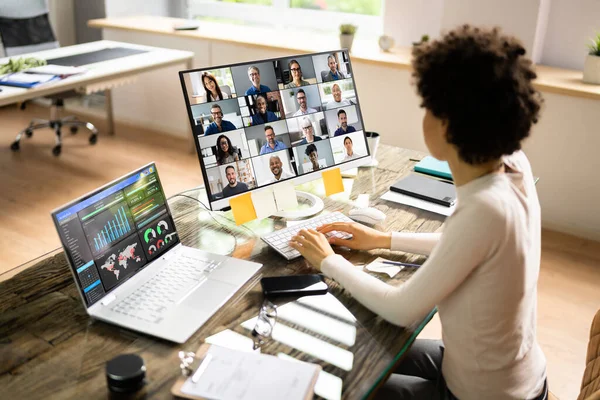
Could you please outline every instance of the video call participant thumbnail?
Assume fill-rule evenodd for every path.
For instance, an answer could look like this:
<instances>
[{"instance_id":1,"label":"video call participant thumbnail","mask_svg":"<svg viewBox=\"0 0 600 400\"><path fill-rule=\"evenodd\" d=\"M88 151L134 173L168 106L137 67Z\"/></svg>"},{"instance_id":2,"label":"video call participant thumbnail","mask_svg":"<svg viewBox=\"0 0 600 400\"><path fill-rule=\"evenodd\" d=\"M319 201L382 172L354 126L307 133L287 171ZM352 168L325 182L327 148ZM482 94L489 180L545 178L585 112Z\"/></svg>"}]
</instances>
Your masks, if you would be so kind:
<instances>
[{"instance_id":1,"label":"video call participant thumbnail","mask_svg":"<svg viewBox=\"0 0 600 400\"><path fill-rule=\"evenodd\" d=\"M254 94L270 92L272 90L267 86L261 85L260 80L260 69L256 66L252 66L248 68L248 76L252 84L252 86L246 90L245 95L252 95Z\"/></svg>"},{"instance_id":2,"label":"video call participant thumbnail","mask_svg":"<svg viewBox=\"0 0 600 400\"><path fill-rule=\"evenodd\" d=\"M203 86L206 93L206 102L223 100L229 98L229 96L226 92L222 91L215 77L211 72L205 71L201 77Z\"/></svg>"},{"instance_id":3,"label":"video call participant thumbnail","mask_svg":"<svg viewBox=\"0 0 600 400\"><path fill-rule=\"evenodd\" d=\"M310 144L305 148L305 153L308 157L311 163L311 167L307 170L304 172L312 172L317 171L321 169L326 168L326 165L324 163L320 163L319 160L318 150L315 144Z\"/></svg>"},{"instance_id":4,"label":"video call participant thumbnail","mask_svg":"<svg viewBox=\"0 0 600 400\"><path fill-rule=\"evenodd\" d=\"M287 149L289 147L284 143L276 139L276 135L273 127L269 125L264 126L265 133L266 143L261 147L260 154L261 155Z\"/></svg>"},{"instance_id":5,"label":"video call participant thumbnail","mask_svg":"<svg viewBox=\"0 0 600 400\"><path fill-rule=\"evenodd\" d=\"M267 99L265 94L260 94L256 96L255 105L255 113L256 114L252 115L251 121L252 125L258 125L279 120L279 118L274 112L267 110Z\"/></svg>"},{"instance_id":6,"label":"video call participant thumbnail","mask_svg":"<svg viewBox=\"0 0 600 400\"><path fill-rule=\"evenodd\" d=\"M288 67L292 77L292 82L285 85L285 89L295 88L311 84L307 81L302 79L303 76L301 67L297 60L292 60L288 63Z\"/></svg>"},{"instance_id":7,"label":"video call participant thumbnail","mask_svg":"<svg viewBox=\"0 0 600 400\"><path fill-rule=\"evenodd\" d=\"M343 143L345 150L345 156L343 160L344 161L349 161L358 158L362 157L364 155L360 155L354 152L353 146L354 146L352 138L350 136L346 136L344 139Z\"/></svg>"},{"instance_id":8,"label":"video call participant thumbnail","mask_svg":"<svg viewBox=\"0 0 600 400\"><path fill-rule=\"evenodd\" d=\"M224 197L228 197L242 193L248 190L248 186L244 182L238 181L237 172L234 166L230 165L231 166L226 167L226 178L228 182L228 185L224 187L222 192Z\"/></svg>"},{"instance_id":9,"label":"video call participant thumbnail","mask_svg":"<svg viewBox=\"0 0 600 400\"><path fill-rule=\"evenodd\" d=\"M323 78L323 82L328 82L337 80L344 79L346 78L342 72L338 70L338 65L334 54L332 54L328 56L327 61L329 68L329 72Z\"/></svg>"},{"instance_id":10,"label":"video call participant thumbnail","mask_svg":"<svg viewBox=\"0 0 600 400\"><path fill-rule=\"evenodd\" d=\"M347 113L342 109L340 109L337 113L339 128L335 131L334 135L335 137L343 135L349 133L356 132L356 130L353 126L349 125L348 126L347 117Z\"/></svg>"},{"instance_id":11,"label":"video call participant thumbnail","mask_svg":"<svg viewBox=\"0 0 600 400\"><path fill-rule=\"evenodd\" d=\"M314 127L311 121L307 116L301 119L299 124L302 130L304 138L297 145L302 145L322 140L322 138L318 136L315 136L314 131Z\"/></svg>"},{"instance_id":12,"label":"video call participant thumbnail","mask_svg":"<svg viewBox=\"0 0 600 400\"><path fill-rule=\"evenodd\" d=\"M273 175L273 179L267 183L275 183L287 179L292 178L296 175L294 175L285 171L281 159L278 155L272 155L269 159L269 166L270 170Z\"/></svg>"},{"instance_id":13,"label":"video call participant thumbnail","mask_svg":"<svg viewBox=\"0 0 600 400\"><path fill-rule=\"evenodd\" d=\"M307 106L307 96L304 90L303 89L299 89L296 93L296 99L298 103L299 107L298 111L296 111L293 115L293 117L295 117L313 113L316 113L318 110L311 108Z\"/></svg>"},{"instance_id":14,"label":"video call participant thumbnail","mask_svg":"<svg viewBox=\"0 0 600 400\"><path fill-rule=\"evenodd\" d=\"M240 156L239 151L236 147L232 145L231 141L228 136L222 134L218 137L216 142L217 152L216 158L217 160L217 165L222 165L234 162L235 161L239 161L241 157Z\"/></svg>"},{"instance_id":15,"label":"video call participant thumbnail","mask_svg":"<svg viewBox=\"0 0 600 400\"><path fill-rule=\"evenodd\" d=\"M327 110L337 108L344 106L348 106L353 104L348 100L342 98L342 91L339 85L336 83L331 86L331 91L333 98L333 100L327 103L325 107Z\"/></svg>"},{"instance_id":16,"label":"video call participant thumbnail","mask_svg":"<svg viewBox=\"0 0 600 400\"><path fill-rule=\"evenodd\" d=\"M223 114L221 106L217 104L213 104L211 107L211 114L213 121L206 129L204 134L205 136L233 130L237 129L235 125L229 121L223 119Z\"/></svg>"}]
</instances>

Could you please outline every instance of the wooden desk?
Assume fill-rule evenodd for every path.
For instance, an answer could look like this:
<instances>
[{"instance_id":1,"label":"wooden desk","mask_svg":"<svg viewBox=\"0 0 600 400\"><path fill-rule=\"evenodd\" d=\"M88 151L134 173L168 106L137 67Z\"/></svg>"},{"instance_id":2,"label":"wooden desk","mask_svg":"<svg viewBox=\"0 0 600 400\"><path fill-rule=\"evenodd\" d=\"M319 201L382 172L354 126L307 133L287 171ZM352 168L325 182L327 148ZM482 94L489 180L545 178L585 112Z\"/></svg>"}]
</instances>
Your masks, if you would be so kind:
<instances>
[{"instance_id":1,"label":"wooden desk","mask_svg":"<svg viewBox=\"0 0 600 400\"><path fill-rule=\"evenodd\" d=\"M30 89L6 86L0 86L0 106L21 102L32 99L73 90L85 93L97 91L105 91L107 96L107 118L109 134L114 132L112 105L110 99L110 88L127 83L127 79L132 79L137 75L144 72L173 65L184 65L187 69L191 68L192 52L139 45L105 40L64 47L11 57L0 58L0 64L6 64L10 58L33 57L46 60L86 53L113 47L121 47L143 50L147 52L129 56L86 65L87 72L60 80L40 85Z\"/></svg>"},{"instance_id":2,"label":"wooden desk","mask_svg":"<svg viewBox=\"0 0 600 400\"><path fill-rule=\"evenodd\" d=\"M57 398L107 398L104 364L119 353L138 353L146 362L148 380L146 395L162 398L170 397L169 390L179 373L177 352L182 349L195 351L205 338L227 328L251 338L249 331L239 325L256 316L263 300L258 280L262 277L312 272L303 259L287 262L260 240L259 235L283 227L283 221L271 219L251 222L244 227L238 227L228 220L231 212L213 217L195 201L183 196L169 200L183 244L262 263L264 267L183 346L167 342L90 319L87 315L76 290L64 256L60 250L38 261L32 266L0 284L0 384L3 396L10 399ZM352 356L351 368L347 371L274 340L267 342L262 348L263 353L272 354L284 353L299 359L321 364L324 370L343 379L343 397L355 399L369 396L373 388L384 381L391 368L396 364L433 313L413 329L404 329L387 323L362 306L334 282L328 279L330 291L356 319L354 345L345 345L313 332L299 325L281 321L277 322L333 345ZM414 164L408 158L420 158L422 153L381 145L378 154L379 168L361 168L349 191L324 199L326 211L342 210L346 212L353 207L352 201L361 193L371 193L371 204L388 215L381 229L430 232L440 229L443 217L424 211L378 199L393 182L411 170ZM368 262L380 255L400 261L423 263L423 257L386 251L359 252L337 250L355 264ZM322 181L313 181L300 187L319 195L323 192ZM397 283L407 280L415 269L404 269L392 281ZM185 193L194 197L200 193Z\"/></svg>"}]
</instances>

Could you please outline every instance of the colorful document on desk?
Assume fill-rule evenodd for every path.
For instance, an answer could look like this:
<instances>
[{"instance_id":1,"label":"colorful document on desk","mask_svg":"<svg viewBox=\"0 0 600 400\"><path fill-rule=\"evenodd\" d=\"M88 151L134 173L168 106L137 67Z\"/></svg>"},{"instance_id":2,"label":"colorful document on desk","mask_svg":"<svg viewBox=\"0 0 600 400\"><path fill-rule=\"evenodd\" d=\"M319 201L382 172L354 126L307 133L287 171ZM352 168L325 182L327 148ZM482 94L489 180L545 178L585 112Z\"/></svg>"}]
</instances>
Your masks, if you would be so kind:
<instances>
[{"instance_id":1,"label":"colorful document on desk","mask_svg":"<svg viewBox=\"0 0 600 400\"><path fill-rule=\"evenodd\" d=\"M41 84L49 82L55 80L60 79L57 75L39 74L35 74L24 72L17 72L5 76L0 79L0 85L15 86L25 88L31 88Z\"/></svg>"},{"instance_id":2,"label":"colorful document on desk","mask_svg":"<svg viewBox=\"0 0 600 400\"><path fill-rule=\"evenodd\" d=\"M321 367L317 365L306 363L299 363L280 359L274 356L238 351L213 345L207 351L203 361L194 374L186 380L180 391L191 398L251 400L257 399L266 400L303 400L312 397L314 387Z\"/></svg>"}]
</instances>

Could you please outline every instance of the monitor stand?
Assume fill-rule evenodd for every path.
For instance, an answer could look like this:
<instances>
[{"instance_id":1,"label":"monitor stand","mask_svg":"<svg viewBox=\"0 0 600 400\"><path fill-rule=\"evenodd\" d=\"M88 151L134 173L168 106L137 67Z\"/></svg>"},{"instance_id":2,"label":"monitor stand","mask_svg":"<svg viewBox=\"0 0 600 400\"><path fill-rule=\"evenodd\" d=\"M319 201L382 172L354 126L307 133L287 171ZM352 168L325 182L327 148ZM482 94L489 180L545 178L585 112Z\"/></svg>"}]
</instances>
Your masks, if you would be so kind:
<instances>
[{"instance_id":1,"label":"monitor stand","mask_svg":"<svg viewBox=\"0 0 600 400\"><path fill-rule=\"evenodd\" d=\"M271 216L279 217L291 220L309 217L317 214L324 209L324 202L318 197L309 193L300 191L296 191L296 195L298 200L299 207L296 209L284 211L279 211Z\"/></svg>"}]
</instances>

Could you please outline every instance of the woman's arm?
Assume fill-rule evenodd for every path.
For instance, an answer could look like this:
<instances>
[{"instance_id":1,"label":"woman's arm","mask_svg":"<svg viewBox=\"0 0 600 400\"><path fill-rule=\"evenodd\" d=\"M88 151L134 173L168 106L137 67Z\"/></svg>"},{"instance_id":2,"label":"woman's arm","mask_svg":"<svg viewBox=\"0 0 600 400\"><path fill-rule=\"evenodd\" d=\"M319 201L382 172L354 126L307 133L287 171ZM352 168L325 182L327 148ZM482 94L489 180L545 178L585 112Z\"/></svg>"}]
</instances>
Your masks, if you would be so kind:
<instances>
[{"instance_id":1,"label":"woman's arm","mask_svg":"<svg viewBox=\"0 0 600 400\"><path fill-rule=\"evenodd\" d=\"M441 233L424 233L402 232L393 232L390 249L393 251L400 251L424 255L430 255L433 250L440 240L441 236Z\"/></svg>"},{"instance_id":2,"label":"woman's arm","mask_svg":"<svg viewBox=\"0 0 600 400\"><path fill-rule=\"evenodd\" d=\"M425 315L458 287L469 275L492 252L505 233L500 229L489 230L490 226L500 227L504 226L501 215L492 211L473 206L473 209L457 211L447 222L444 234L426 262L408 281L398 287L392 286L356 268L341 256L336 254L326 257L321 264L321 268L324 273L337 281L359 301L368 308L390 322L402 326L408 326Z\"/></svg>"}]
</instances>

